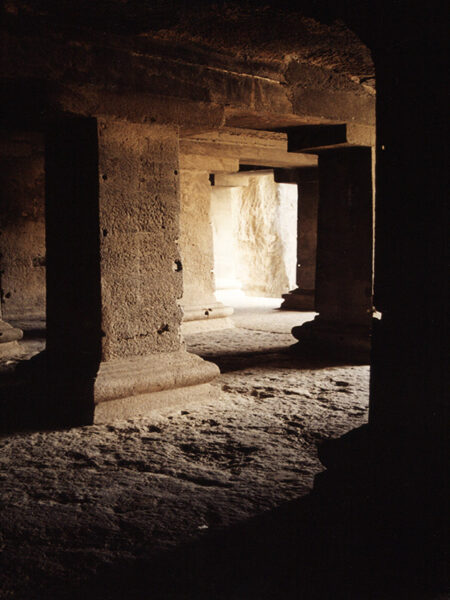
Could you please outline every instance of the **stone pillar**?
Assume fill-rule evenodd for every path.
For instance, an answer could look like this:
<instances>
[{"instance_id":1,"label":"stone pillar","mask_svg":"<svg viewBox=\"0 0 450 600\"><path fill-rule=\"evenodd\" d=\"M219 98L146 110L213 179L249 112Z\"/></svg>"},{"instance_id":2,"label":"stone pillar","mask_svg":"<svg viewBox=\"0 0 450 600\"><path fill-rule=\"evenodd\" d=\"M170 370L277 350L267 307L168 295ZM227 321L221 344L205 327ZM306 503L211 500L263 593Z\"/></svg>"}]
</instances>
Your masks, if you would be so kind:
<instances>
[{"instance_id":1,"label":"stone pillar","mask_svg":"<svg viewBox=\"0 0 450 600\"><path fill-rule=\"evenodd\" d=\"M180 217L180 237L179 241L183 276L183 296L181 302L184 314L182 328L183 333L228 328L233 326L232 322L228 317L232 314L233 309L217 301L215 295L213 234L211 219L211 185L208 172L182 169L180 175L181 212Z\"/></svg>"},{"instance_id":2,"label":"stone pillar","mask_svg":"<svg viewBox=\"0 0 450 600\"><path fill-rule=\"evenodd\" d=\"M319 203L316 284L316 311L320 313L313 321L293 329L293 334L300 342L299 347L311 346L321 352L345 359L365 362L369 360L371 326L373 310L372 297L373 229L372 173L371 149L363 147L349 147L327 151L319 156L320 199Z\"/></svg>"},{"instance_id":3,"label":"stone pillar","mask_svg":"<svg viewBox=\"0 0 450 600\"><path fill-rule=\"evenodd\" d=\"M90 423L141 415L155 408L163 408L211 393L207 383L218 374L218 367L184 351L180 335L181 311L177 303L182 294L182 276L177 241L179 234L178 146L176 132L166 127L82 118L64 118L50 126L46 142L47 331L47 357L48 389L58 420L71 423Z\"/></svg>"},{"instance_id":4,"label":"stone pillar","mask_svg":"<svg viewBox=\"0 0 450 600\"><path fill-rule=\"evenodd\" d=\"M318 170L314 168L306 168L302 169L275 169L275 181L282 183L289 183L296 184L298 188L297 267L296 282L298 287L283 296L284 300L280 308L286 310L315 311L315 289L316 267L317 235L317 222L319 191L318 178Z\"/></svg>"}]
</instances>

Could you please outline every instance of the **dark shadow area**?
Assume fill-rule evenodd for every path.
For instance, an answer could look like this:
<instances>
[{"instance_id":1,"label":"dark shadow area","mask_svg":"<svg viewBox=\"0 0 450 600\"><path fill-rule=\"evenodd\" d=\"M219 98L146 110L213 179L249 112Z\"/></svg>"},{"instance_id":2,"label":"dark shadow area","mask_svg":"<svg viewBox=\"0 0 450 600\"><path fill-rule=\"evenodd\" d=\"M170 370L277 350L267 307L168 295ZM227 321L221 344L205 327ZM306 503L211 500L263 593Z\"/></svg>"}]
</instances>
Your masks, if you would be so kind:
<instances>
[{"instance_id":1,"label":"dark shadow area","mask_svg":"<svg viewBox=\"0 0 450 600\"><path fill-rule=\"evenodd\" d=\"M330 469L316 478L315 487L309 496L286 504L270 512L224 531L216 532L161 555L152 555L152 548L142 547L142 560L117 564L113 560L109 566L87 576L80 571L80 583L61 582L46 589L54 599L132 599L151 598L155 600L288 600L292 599L319 600L430 600L443 597L447 582L445 547L442 511L442 496L432 496L426 512L417 513L425 498L439 490L438 480L429 476L427 493L422 489L411 495L411 486L422 483L423 469L401 470L402 461L393 461L391 452L377 452L377 468L372 460L375 449L368 436L367 426L323 445L320 456ZM39 597L30 592L29 599ZM394 444L398 450L401 439Z\"/></svg>"},{"instance_id":2,"label":"dark shadow area","mask_svg":"<svg viewBox=\"0 0 450 600\"><path fill-rule=\"evenodd\" d=\"M272 368L290 368L294 370L316 370L337 366L345 366L349 364L354 364L337 359L330 359L322 356L318 353L314 356L307 352L298 353L289 347L281 347L278 349L272 349L258 352L248 351L250 352L219 354L199 353L202 358L212 361L219 366L221 373L236 371L252 367L270 366Z\"/></svg>"},{"instance_id":3,"label":"dark shadow area","mask_svg":"<svg viewBox=\"0 0 450 600\"><path fill-rule=\"evenodd\" d=\"M80 361L62 365L58 368L49 365L47 351L43 351L28 360L18 363L12 370L0 374L0 433L4 434L25 431L51 430L84 425L92 422L92 392L96 373L90 364L82 365Z\"/></svg>"}]
</instances>

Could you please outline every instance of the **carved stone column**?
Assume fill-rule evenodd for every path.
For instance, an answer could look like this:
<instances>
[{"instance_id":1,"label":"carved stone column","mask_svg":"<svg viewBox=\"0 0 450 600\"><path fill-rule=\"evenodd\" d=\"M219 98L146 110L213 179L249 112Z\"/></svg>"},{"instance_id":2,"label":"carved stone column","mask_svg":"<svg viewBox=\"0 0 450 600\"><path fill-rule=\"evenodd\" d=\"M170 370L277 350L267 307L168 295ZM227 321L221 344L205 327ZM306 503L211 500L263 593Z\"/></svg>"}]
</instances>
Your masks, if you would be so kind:
<instances>
[{"instance_id":1,"label":"carved stone column","mask_svg":"<svg viewBox=\"0 0 450 600\"><path fill-rule=\"evenodd\" d=\"M233 327L233 323L228 317L233 313L233 309L216 300L215 294L213 231L211 221L211 185L208 171L204 170L180 169L180 180L181 209L180 220L180 237L179 241L183 276L183 296L181 302L183 310L183 318L182 329L183 333L228 328Z\"/></svg>"},{"instance_id":2,"label":"carved stone column","mask_svg":"<svg viewBox=\"0 0 450 600\"><path fill-rule=\"evenodd\" d=\"M182 275L178 249L180 201L179 197L178 148L176 131L167 127L83 118L64 118L49 128L46 143L47 304L47 355L48 391L59 419L71 423L103 422L116 418L126 418L212 394L208 382L218 374L218 367L184 351L180 333L182 313L177 301L182 295Z\"/></svg>"},{"instance_id":3,"label":"carved stone column","mask_svg":"<svg viewBox=\"0 0 450 600\"><path fill-rule=\"evenodd\" d=\"M298 202L297 251L297 273L296 282L298 287L283 296L284 300L280 308L285 310L314 311L315 307L316 254L317 248L317 220L319 195L318 168L304 168L302 169L276 169L274 173L275 181L279 183L289 183L296 184L298 188Z\"/></svg>"},{"instance_id":4,"label":"carved stone column","mask_svg":"<svg viewBox=\"0 0 450 600\"><path fill-rule=\"evenodd\" d=\"M373 310L372 297L373 229L372 172L371 149L364 147L347 147L327 150L319 156L320 199L319 203L316 284L316 311L320 313L314 320L294 329L292 333L300 341L299 348L309 346L321 352L347 359L365 362L369 360L371 327Z\"/></svg>"}]
</instances>

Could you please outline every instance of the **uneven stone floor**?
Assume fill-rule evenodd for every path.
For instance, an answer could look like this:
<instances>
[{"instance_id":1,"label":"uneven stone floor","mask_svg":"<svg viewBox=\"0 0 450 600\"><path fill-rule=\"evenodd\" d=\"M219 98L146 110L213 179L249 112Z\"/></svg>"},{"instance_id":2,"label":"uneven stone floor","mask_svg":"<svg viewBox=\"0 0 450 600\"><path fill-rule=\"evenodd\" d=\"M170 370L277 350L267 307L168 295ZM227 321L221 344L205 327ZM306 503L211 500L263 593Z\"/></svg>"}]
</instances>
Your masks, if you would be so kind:
<instances>
[{"instance_id":1,"label":"uneven stone floor","mask_svg":"<svg viewBox=\"0 0 450 600\"><path fill-rule=\"evenodd\" d=\"M306 315L289 312L279 313L270 308L264 312L236 311L236 329L188 335L187 349L218 362L223 374L214 382L218 399L207 404L193 404L181 410L128 421L57 431L9 434L0 438L0 476L1 502L0 525L0 598L20 599L78 597L75 591L107 568L112 571L127 564L150 564L153 556L265 512L308 493L315 474L321 470L316 448L318 441L337 436L367 421L369 367L307 363L284 351L294 341L288 330ZM111 591L97 597L135 598L130 587L130 594L114 596ZM36 340L29 345L31 354L39 348ZM246 600L247 596L236 594L232 599ZM3 367L13 369L14 361Z\"/></svg>"}]
</instances>

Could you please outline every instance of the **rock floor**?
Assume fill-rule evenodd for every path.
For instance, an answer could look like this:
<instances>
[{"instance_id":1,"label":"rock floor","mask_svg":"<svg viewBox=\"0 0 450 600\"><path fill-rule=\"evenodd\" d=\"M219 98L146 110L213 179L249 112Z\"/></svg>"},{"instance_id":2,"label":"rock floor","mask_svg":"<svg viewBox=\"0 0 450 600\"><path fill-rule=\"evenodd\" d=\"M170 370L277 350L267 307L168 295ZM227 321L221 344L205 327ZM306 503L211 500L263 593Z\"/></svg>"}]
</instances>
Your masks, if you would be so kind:
<instances>
[{"instance_id":1,"label":"rock floor","mask_svg":"<svg viewBox=\"0 0 450 600\"><path fill-rule=\"evenodd\" d=\"M9 434L0 438L0 480L2 509L0 515L0 598L20 599L78 597L76 591L102 571L137 562L151 564L152 557L254 517L309 493L315 476L322 468L317 456L317 442L338 436L367 422L369 367L307 363L284 350L295 341L289 333L290 327L298 323L302 313L276 313L272 310L254 316L243 312L236 314L236 329L188 335L187 349L217 362L223 373L214 383L218 398L211 403L193 404L181 410L110 424L55 431ZM116 596L110 591L97 597L138 598L130 593ZM36 340L30 346L30 354L38 350ZM5 370L14 368L15 362L4 363ZM247 596L236 594L232 599L246 600Z\"/></svg>"}]
</instances>

